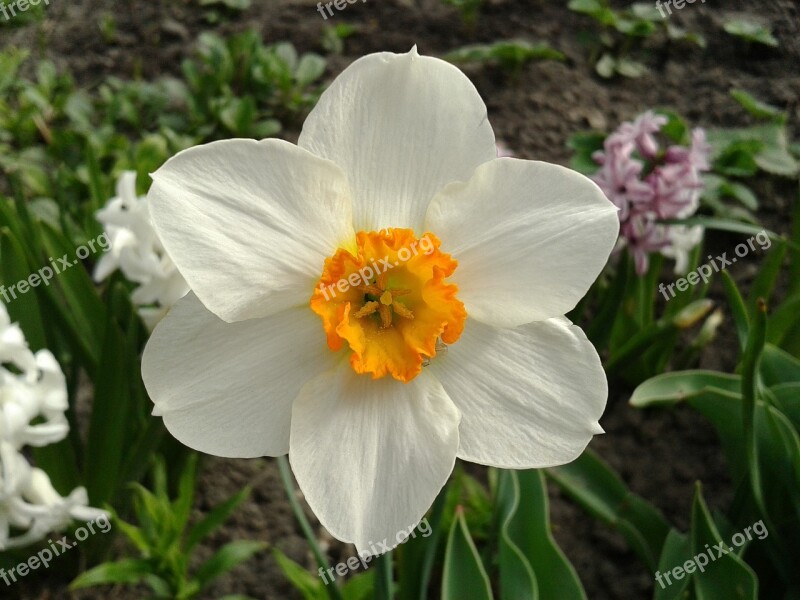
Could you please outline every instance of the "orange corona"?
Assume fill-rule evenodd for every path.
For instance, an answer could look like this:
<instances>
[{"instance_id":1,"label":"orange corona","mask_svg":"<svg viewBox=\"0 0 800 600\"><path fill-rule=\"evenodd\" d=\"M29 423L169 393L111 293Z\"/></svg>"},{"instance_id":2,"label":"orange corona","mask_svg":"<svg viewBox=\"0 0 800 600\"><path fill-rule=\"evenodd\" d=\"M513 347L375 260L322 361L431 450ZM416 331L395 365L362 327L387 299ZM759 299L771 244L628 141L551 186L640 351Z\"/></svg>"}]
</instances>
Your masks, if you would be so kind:
<instances>
[{"instance_id":1,"label":"orange corona","mask_svg":"<svg viewBox=\"0 0 800 600\"><path fill-rule=\"evenodd\" d=\"M355 253L339 248L334 255L326 259L322 275L310 301L310 306L322 319L328 345L334 351L342 350L347 345L351 353L350 364L357 373L370 374L376 379L388 375L407 383L420 372L424 363L437 355L437 339L446 344L455 343L461 334L466 316L464 306L456 297L457 285L445 281L456 270L457 262L439 249L440 241L430 232L417 239L411 229L385 229L378 232L357 232Z\"/></svg>"}]
</instances>

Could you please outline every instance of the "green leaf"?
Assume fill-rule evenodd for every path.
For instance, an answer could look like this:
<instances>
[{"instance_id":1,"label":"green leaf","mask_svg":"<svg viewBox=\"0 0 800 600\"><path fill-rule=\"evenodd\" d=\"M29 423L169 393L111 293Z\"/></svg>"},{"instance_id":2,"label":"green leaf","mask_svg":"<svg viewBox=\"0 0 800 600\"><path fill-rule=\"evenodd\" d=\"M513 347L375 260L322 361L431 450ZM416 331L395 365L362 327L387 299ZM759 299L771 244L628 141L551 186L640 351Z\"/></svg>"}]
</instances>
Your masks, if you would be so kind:
<instances>
[{"instance_id":1,"label":"green leaf","mask_svg":"<svg viewBox=\"0 0 800 600\"><path fill-rule=\"evenodd\" d=\"M53 261L60 272L56 273L49 287L45 288L55 297L54 288L58 288L63 294L64 305L56 298L55 304L62 313L74 336L79 342L79 348L90 362L87 366L90 376L95 375L95 368L99 360L104 336L104 330L108 318L105 305L100 301L92 281L75 256L76 248L64 235L45 222L41 222L42 241L49 257L53 257ZM59 257L63 258L70 266L64 267Z\"/></svg>"},{"instance_id":2,"label":"green leaf","mask_svg":"<svg viewBox=\"0 0 800 600\"><path fill-rule=\"evenodd\" d=\"M304 87L309 85L321 77L325 71L326 65L325 59L318 55L312 53L308 53L303 55L298 64L295 74L295 78L298 84Z\"/></svg>"},{"instance_id":3,"label":"green leaf","mask_svg":"<svg viewBox=\"0 0 800 600\"><path fill-rule=\"evenodd\" d=\"M565 56L545 42L533 44L524 40L501 40L489 45L469 45L446 54L445 59L454 63L483 62L496 62L504 69L511 71L518 70L528 62L532 60L564 60Z\"/></svg>"},{"instance_id":4,"label":"green leaf","mask_svg":"<svg viewBox=\"0 0 800 600\"><path fill-rule=\"evenodd\" d=\"M48 346L40 307L37 295L37 288L29 287L32 276L37 287L45 282L40 275L30 268L25 252L19 242L9 228L2 228L0 232L0 254L2 261L3 301L9 314L11 321L19 323L31 350L35 352ZM16 300L14 297L18 292L19 281L28 289L24 295L20 293Z\"/></svg>"},{"instance_id":5,"label":"green leaf","mask_svg":"<svg viewBox=\"0 0 800 600\"><path fill-rule=\"evenodd\" d=\"M772 119L780 120L785 118L785 114L781 109L765 103L761 101L746 91L741 89L732 89L731 95L748 113L757 118Z\"/></svg>"},{"instance_id":6,"label":"green leaf","mask_svg":"<svg viewBox=\"0 0 800 600\"><path fill-rule=\"evenodd\" d=\"M372 600L375 584L375 573L371 571L365 573L359 574L351 577L342 588L342 595L345 600Z\"/></svg>"},{"instance_id":7,"label":"green leaf","mask_svg":"<svg viewBox=\"0 0 800 600\"><path fill-rule=\"evenodd\" d=\"M708 566L703 566L703 572L695 571L693 577L695 592L699 600L757 600L758 580L751 568L738 556L732 552L717 557L717 552L708 549L715 547L722 541L724 549L728 548L728 540L723 541L707 507L698 483L692 509L692 525L690 537L695 560L693 564L696 569L702 561L698 558L702 555L709 559ZM708 552L713 552L714 561L708 557ZM683 570L683 566L676 566Z\"/></svg>"},{"instance_id":8,"label":"green leaf","mask_svg":"<svg viewBox=\"0 0 800 600\"><path fill-rule=\"evenodd\" d=\"M722 270L722 278L728 303L733 317L739 343L740 350L744 351L750 330L750 317L742 297L733 279L727 271Z\"/></svg>"},{"instance_id":9,"label":"green leaf","mask_svg":"<svg viewBox=\"0 0 800 600\"><path fill-rule=\"evenodd\" d=\"M268 544L261 542L246 540L239 540L229 543L224 546L202 565L198 570L195 577L201 589L213 580L222 575L266 548Z\"/></svg>"},{"instance_id":10,"label":"green leaf","mask_svg":"<svg viewBox=\"0 0 800 600\"><path fill-rule=\"evenodd\" d=\"M758 302L762 300L768 304L772 296L778 276L779 277L785 254L788 246L781 240L779 240L763 261L756 276L751 285L747 303L751 319L755 317L755 311L757 310Z\"/></svg>"},{"instance_id":11,"label":"green leaf","mask_svg":"<svg viewBox=\"0 0 800 600\"><path fill-rule=\"evenodd\" d=\"M615 58L609 53L604 53L595 65L596 72L602 77L608 79L614 76L616 72L617 62Z\"/></svg>"},{"instance_id":12,"label":"green leaf","mask_svg":"<svg viewBox=\"0 0 800 600\"><path fill-rule=\"evenodd\" d=\"M95 380L95 394L89 425L86 449L85 480L90 499L93 504L113 503L117 491L121 483L123 458L126 452L129 437L134 431L131 427L134 411L132 387L131 381L138 381L137 357L128 347L112 316L109 315L99 366Z\"/></svg>"},{"instance_id":13,"label":"green leaf","mask_svg":"<svg viewBox=\"0 0 800 600\"><path fill-rule=\"evenodd\" d=\"M713 371L696 370L662 374L654 377L639 385L635 390L630 400L630 404L635 407L640 408L674 404L688 399L705 392L718 392L737 394L741 393L741 377L736 375L730 375Z\"/></svg>"},{"instance_id":14,"label":"green leaf","mask_svg":"<svg viewBox=\"0 0 800 600\"><path fill-rule=\"evenodd\" d=\"M141 582L145 577L153 572L153 566L148 560L140 559L126 559L115 562L104 563L80 575L70 584L69 589L74 591L80 589L99 585L118 584L133 584Z\"/></svg>"},{"instance_id":15,"label":"green leaf","mask_svg":"<svg viewBox=\"0 0 800 600\"><path fill-rule=\"evenodd\" d=\"M726 22L723 26L724 30L731 35L738 37L748 42L762 44L771 47L778 47L778 41L772 34L768 27L754 21L738 19Z\"/></svg>"},{"instance_id":16,"label":"green leaf","mask_svg":"<svg viewBox=\"0 0 800 600\"><path fill-rule=\"evenodd\" d=\"M498 509L507 516L500 534L509 539L520 552L532 570L539 595L529 596L543 600L586 600L586 595L574 569L556 543L551 532L547 491L542 471L536 470L515 471L505 470L499 473L498 498ZM514 594L506 596L514 600L528 597ZM503 563L501 554L501 576ZM518 500L516 507L513 500Z\"/></svg>"},{"instance_id":17,"label":"green leaf","mask_svg":"<svg viewBox=\"0 0 800 600\"><path fill-rule=\"evenodd\" d=\"M603 149L603 143L607 135L599 132L589 132L573 134L569 139L567 143L568 147L575 151L570 164L572 168L586 175L590 175L594 173L599 169L599 165L593 160L592 155L597 151Z\"/></svg>"},{"instance_id":18,"label":"green leaf","mask_svg":"<svg viewBox=\"0 0 800 600\"><path fill-rule=\"evenodd\" d=\"M586 450L578 459L566 465L547 469L546 474L587 511L601 521L619 530L626 539L631 548L649 568L655 569L666 536L670 528L660 511L639 496L630 491L618 475L590 450Z\"/></svg>"},{"instance_id":19,"label":"green leaf","mask_svg":"<svg viewBox=\"0 0 800 600\"><path fill-rule=\"evenodd\" d=\"M305 600L323 600L327 598L327 594L325 590L325 585L320 577L312 575L303 567L286 556L282 551L277 548L273 548L272 553L281 570L296 590L300 592Z\"/></svg>"},{"instance_id":20,"label":"green leaf","mask_svg":"<svg viewBox=\"0 0 800 600\"><path fill-rule=\"evenodd\" d=\"M192 527L187 537L184 549L188 552L209 535L221 526L229 517L233 512L249 495L251 491L251 487L247 486L236 494L221 504L215 507L200 521Z\"/></svg>"},{"instance_id":21,"label":"green leaf","mask_svg":"<svg viewBox=\"0 0 800 600\"><path fill-rule=\"evenodd\" d=\"M463 600L467 597L471 600L492 600L493 596L489 579L487 573L470 534L464 517L463 510L459 507L456 512L456 517L450 530L443 567L441 600Z\"/></svg>"},{"instance_id":22,"label":"green leaf","mask_svg":"<svg viewBox=\"0 0 800 600\"><path fill-rule=\"evenodd\" d=\"M786 352L770 344L766 344L761 355L760 367L759 369L763 382L766 387L771 387L789 382L800 382L800 361Z\"/></svg>"},{"instance_id":23,"label":"green leaf","mask_svg":"<svg viewBox=\"0 0 800 600\"><path fill-rule=\"evenodd\" d=\"M519 480L515 472L501 470L498 475L499 479L496 506L499 529L499 558L498 563L500 575L499 583L501 600L539 600L537 580L530 562L515 541L515 538L524 538L525 531L518 531L524 526L523 519L519 516L520 500Z\"/></svg>"},{"instance_id":24,"label":"green leaf","mask_svg":"<svg viewBox=\"0 0 800 600\"><path fill-rule=\"evenodd\" d=\"M179 529L183 530L188 522L194 500L194 495L196 483L196 476L198 457L196 453L190 453L186 463L182 471L178 486L178 496L173 505L173 511Z\"/></svg>"},{"instance_id":25,"label":"green leaf","mask_svg":"<svg viewBox=\"0 0 800 600\"><path fill-rule=\"evenodd\" d=\"M682 565L693 556L691 549L691 541L688 535L682 534L675 529L671 529L666 538L655 576L656 582L653 600L679 600L685 598L684 591L690 584L692 578L683 578L679 580L670 579L668 584L664 573L670 573L675 566Z\"/></svg>"}]
</instances>

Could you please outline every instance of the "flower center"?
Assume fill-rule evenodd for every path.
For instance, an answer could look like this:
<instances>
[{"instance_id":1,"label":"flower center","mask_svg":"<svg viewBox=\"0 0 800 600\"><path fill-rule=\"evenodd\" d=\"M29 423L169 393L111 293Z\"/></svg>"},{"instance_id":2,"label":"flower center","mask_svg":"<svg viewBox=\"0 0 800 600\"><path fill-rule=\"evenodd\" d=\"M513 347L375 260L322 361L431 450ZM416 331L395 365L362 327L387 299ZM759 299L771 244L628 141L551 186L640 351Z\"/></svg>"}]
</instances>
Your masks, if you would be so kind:
<instances>
[{"instance_id":1,"label":"flower center","mask_svg":"<svg viewBox=\"0 0 800 600\"><path fill-rule=\"evenodd\" d=\"M326 259L322 275L310 301L310 306L322 319L329 347L335 351L341 350L346 343L351 353L350 364L358 374L370 373L374 379L389 375L403 382L412 380L439 350L455 342L461 334L466 316L463 304L456 297L457 285L444 282L456 269L458 263L439 249L440 242L433 234L427 233L418 239L410 229L386 229L379 232L358 232L353 249L338 249L334 255Z\"/></svg>"}]
</instances>

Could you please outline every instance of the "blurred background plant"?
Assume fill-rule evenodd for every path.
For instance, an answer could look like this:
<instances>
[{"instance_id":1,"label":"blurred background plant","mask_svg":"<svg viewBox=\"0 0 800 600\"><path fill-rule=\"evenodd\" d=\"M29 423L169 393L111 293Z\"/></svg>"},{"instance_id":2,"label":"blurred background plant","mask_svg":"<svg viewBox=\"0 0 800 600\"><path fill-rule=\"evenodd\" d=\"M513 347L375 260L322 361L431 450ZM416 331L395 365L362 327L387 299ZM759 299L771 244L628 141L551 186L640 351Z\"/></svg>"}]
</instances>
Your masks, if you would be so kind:
<instances>
[{"instance_id":1,"label":"blurred background plant","mask_svg":"<svg viewBox=\"0 0 800 600\"><path fill-rule=\"evenodd\" d=\"M701 34L688 31L673 24L661 14L654 3L635 3L621 11L613 9L607 0L570 0L568 5L569 9L594 19L600 30L582 33L581 40L590 51L590 61L595 67L596 73L603 78L611 78L618 75L633 78L641 77L648 69L642 58L646 44L651 38L659 37L662 43L662 52L666 53L671 43L685 43L692 44L702 49L706 47L706 40Z\"/></svg>"}]
</instances>

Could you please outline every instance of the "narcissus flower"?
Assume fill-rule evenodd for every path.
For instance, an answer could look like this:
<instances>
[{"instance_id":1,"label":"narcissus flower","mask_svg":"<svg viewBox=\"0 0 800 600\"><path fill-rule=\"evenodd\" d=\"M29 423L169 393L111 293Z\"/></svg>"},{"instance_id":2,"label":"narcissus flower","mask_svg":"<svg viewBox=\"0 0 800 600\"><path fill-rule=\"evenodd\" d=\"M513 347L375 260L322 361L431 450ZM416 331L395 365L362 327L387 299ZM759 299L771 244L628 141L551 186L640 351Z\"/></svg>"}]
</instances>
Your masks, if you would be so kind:
<instances>
[{"instance_id":1,"label":"narcissus flower","mask_svg":"<svg viewBox=\"0 0 800 600\"><path fill-rule=\"evenodd\" d=\"M413 51L403 55L380 53L357 60L332 83L306 121L297 146L278 140L227 140L192 148L175 156L154 174L149 199L153 222L167 250L192 290L155 329L143 357L143 376L157 413L175 437L197 450L228 457L288 456L300 487L324 527L368 555L374 542L396 545L396 533L421 519L450 475L456 458L506 468L544 467L574 460L597 432L607 397L607 383L596 352L581 330L563 316L583 296L608 259L618 233L617 210L591 180L558 165L498 157L485 105L470 82L456 67Z\"/></svg>"}]
</instances>

